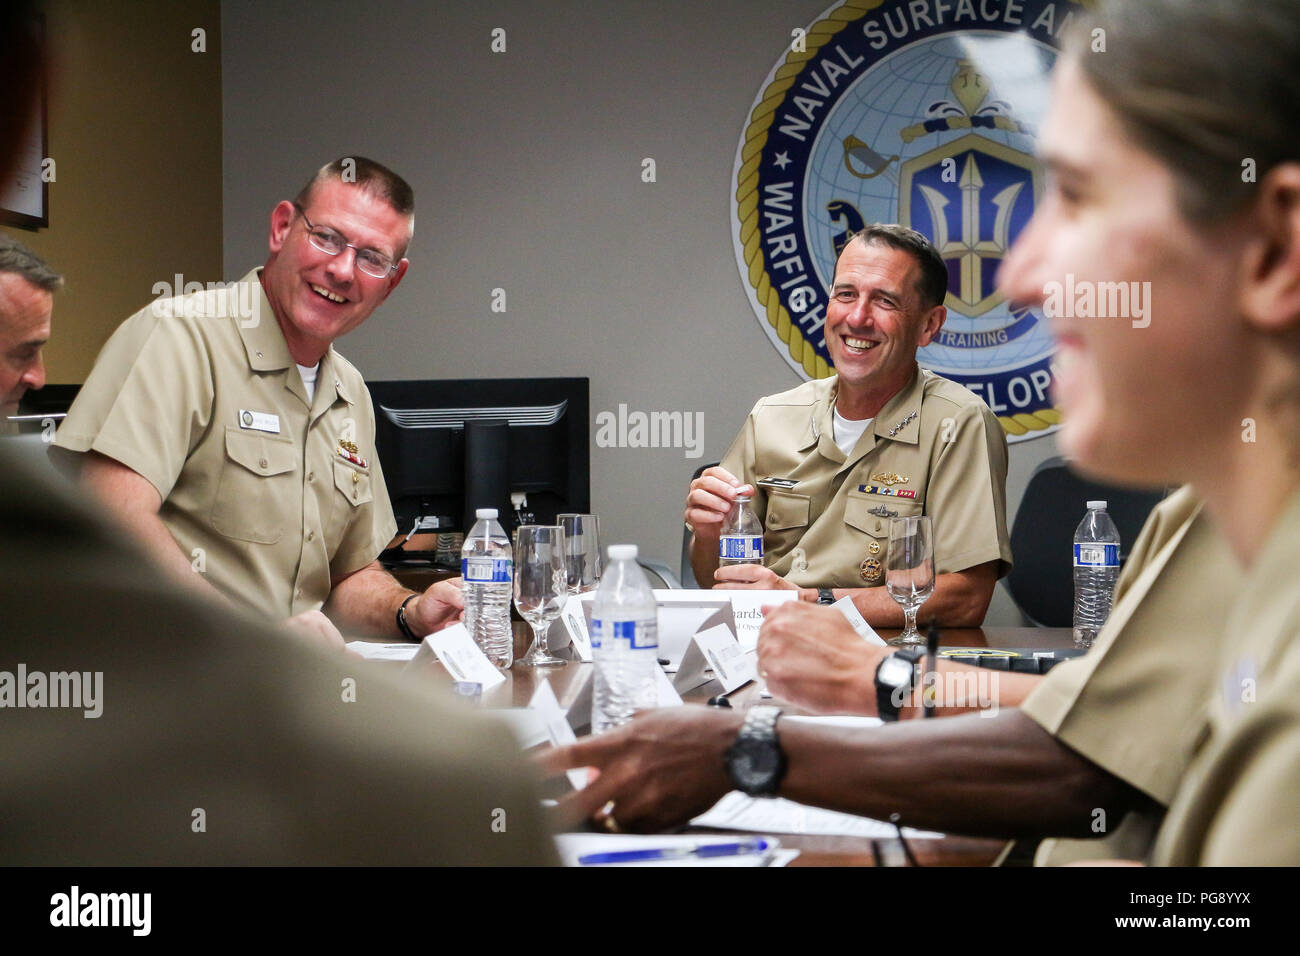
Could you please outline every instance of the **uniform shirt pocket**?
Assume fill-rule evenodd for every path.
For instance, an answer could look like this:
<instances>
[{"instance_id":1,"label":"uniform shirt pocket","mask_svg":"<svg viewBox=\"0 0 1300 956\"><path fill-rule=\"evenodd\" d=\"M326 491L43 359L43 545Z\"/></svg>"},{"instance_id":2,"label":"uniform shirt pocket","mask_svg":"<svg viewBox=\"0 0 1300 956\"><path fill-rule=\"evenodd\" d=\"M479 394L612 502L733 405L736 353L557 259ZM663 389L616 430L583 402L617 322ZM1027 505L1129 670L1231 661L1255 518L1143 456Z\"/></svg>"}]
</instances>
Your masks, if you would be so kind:
<instances>
[{"instance_id":1,"label":"uniform shirt pocket","mask_svg":"<svg viewBox=\"0 0 1300 956\"><path fill-rule=\"evenodd\" d=\"M246 431L235 426L227 426L225 438L225 454L211 517L212 527L225 536L254 543L271 544L279 540L290 517L301 511L295 507L296 487L293 473L297 467L298 451L290 438Z\"/></svg>"},{"instance_id":2,"label":"uniform shirt pocket","mask_svg":"<svg viewBox=\"0 0 1300 956\"><path fill-rule=\"evenodd\" d=\"M373 500L373 494L371 484L371 476L368 470L337 458L334 462L334 485L353 510Z\"/></svg>"},{"instance_id":3,"label":"uniform shirt pocket","mask_svg":"<svg viewBox=\"0 0 1300 956\"><path fill-rule=\"evenodd\" d=\"M779 532L799 528L805 528L809 523L811 497L784 491L769 491L765 519L765 529L770 532Z\"/></svg>"},{"instance_id":4,"label":"uniform shirt pocket","mask_svg":"<svg viewBox=\"0 0 1300 956\"><path fill-rule=\"evenodd\" d=\"M916 516L923 512L923 502L912 499L875 495L863 492L849 491L846 500L844 520L846 524L874 538L888 541L891 518L895 515L877 513L882 510L895 513L899 517Z\"/></svg>"}]
</instances>

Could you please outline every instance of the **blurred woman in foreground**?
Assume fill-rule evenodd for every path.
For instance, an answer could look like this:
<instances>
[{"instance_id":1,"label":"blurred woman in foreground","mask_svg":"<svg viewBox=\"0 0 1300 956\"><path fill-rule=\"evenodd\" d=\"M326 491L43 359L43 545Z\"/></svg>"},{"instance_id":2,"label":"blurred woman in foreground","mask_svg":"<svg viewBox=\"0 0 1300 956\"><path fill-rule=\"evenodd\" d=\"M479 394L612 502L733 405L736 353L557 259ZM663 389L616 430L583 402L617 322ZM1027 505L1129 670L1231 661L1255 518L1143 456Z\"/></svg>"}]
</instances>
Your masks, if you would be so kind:
<instances>
[{"instance_id":1,"label":"blurred woman in foreground","mask_svg":"<svg viewBox=\"0 0 1300 956\"><path fill-rule=\"evenodd\" d=\"M1057 70L1055 107L1044 135L1052 188L1004 265L1001 281L1011 299L1049 305L1058 342L1057 396L1066 416L1059 443L1078 468L1098 477L1126 484L1191 484L1245 573L1222 643L1219 684L1210 696L1196 756L1164 821L1152 859L1159 864L1300 861L1300 584L1300 289L1300 5L1291 0L1149 0L1104 5L1093 32ZM1145 316L1080 317L1074 303L1053 298L1069 274L1076 289L1117 281L1144 298Z\"/></svg>"}]
</instances>

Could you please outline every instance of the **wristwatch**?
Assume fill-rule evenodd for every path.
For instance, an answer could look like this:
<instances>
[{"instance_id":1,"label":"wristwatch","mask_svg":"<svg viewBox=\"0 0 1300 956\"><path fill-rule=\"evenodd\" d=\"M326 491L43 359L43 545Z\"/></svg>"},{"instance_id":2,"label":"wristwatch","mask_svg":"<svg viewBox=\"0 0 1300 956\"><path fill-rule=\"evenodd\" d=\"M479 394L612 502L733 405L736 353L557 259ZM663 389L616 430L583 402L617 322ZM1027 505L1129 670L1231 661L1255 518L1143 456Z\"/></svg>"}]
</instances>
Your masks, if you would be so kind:
<instances>
[{"instance_id":1,"label":"wristwatch","mask_svg":"<svg viewBox=\"0 0 1300 956\"><path fill-rule=\"evenodd\" d=\"M421 640L411 629L406 619L406 606L420 595L416 594L411 594L402 603L396 613L396 622L399 629L404 636L408 641L417 642Z\"/></svg>"},{"instance_id":2,"label":"wristwatch","mask_svg":"<svg viewBox=\"0 0 1300 956\"><path fill-rule=\"evenodd\" d=\"M925 654L925 648L906 648L884 658L878 666L875 675L876 698L878 715L884 722L898 721L901 700L911 693L917 678L917 663Z\"/></svg>"},{"instance_id":3,"label":"wristwatch","mask_svg":"<svg viewBox=\"0 0 1300 956\"><path fill-rule=\"evenodd\" d=\"M782 712L781 708L765 705L758 705L750 708L735 742L726 753L727 770L732 781L737 789L751 796L774 796L785 773L787 765L776 731L776 723Z\"/></svg>"},{"instance_id":4,"label":"wristwatch","mask_svg":"<svg viewBox=\"0 0 1300 956\"><path fill-rule=\"evenodd\" d=\"M818 594L817 603L823 605L831 605L835 604L835 600L832 589L824 588L818 588Z\"/></svg>"}]
</instances>

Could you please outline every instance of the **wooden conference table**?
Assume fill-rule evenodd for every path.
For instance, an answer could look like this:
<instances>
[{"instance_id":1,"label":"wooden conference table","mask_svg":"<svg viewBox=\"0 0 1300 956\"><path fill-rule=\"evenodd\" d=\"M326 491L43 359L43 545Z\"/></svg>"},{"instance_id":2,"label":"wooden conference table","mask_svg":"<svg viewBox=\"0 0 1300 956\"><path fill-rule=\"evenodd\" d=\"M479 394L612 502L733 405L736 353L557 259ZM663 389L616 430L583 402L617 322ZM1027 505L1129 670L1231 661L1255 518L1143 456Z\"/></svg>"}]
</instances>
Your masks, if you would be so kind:
<instances>
[{"instance_id":1,"label":"wooden conference table","mask_svg":"<svg viewBox=\"0 0 1300 956\"><path fill-rule=\"evenodd\" d=\"M781 845L802 850L792 866L844 866L907 865L899 839L797 834L781 834ZM540 679L548 679L562 706L568 706L592 665L574 662L561 666L534 669L516 664L506 673L507 680L484 694L480 705L490 709L526 707ZM1062 650L1074 648L1069 628L987 627L968 629L945 629L942 634L943 647L999 648L1023 653L1032 650ZM907 844L921 866L987 866L994 861L1006 841L953 836L938 839L910 839ZM743 710L761 700L757 684L750 683L727 696L735 709ZM722 690L721 685L714 679L682 695L687 703L704 703ZM514 621L515 659L524 655L531 641L531 629L521 621ZM437 661L430 662L420 676L450 684L450 676ZM886 641L899 634L899 629L878 629ZM798 709L786 706L787 711L798 714Z\"/></svg>"}]
</instances>

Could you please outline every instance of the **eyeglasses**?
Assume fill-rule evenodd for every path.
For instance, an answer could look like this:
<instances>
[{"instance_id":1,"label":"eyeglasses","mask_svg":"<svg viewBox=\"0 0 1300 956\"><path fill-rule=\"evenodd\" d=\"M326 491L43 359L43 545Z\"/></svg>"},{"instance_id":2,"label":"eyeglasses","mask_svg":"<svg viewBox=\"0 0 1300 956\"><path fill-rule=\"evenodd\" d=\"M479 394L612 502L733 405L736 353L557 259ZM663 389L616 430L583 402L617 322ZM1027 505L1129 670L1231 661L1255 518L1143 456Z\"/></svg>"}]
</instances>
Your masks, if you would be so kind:
<instances>
[{"instance_id":1,"label":"eyeglasses","mask_svg":"<svg viewBox=\"0 0 1300 956\"><path fill-rule=\"evenodd\" d=\"M313 247L331 256L337 256L347 248L355 249L357 268L367 275L377 278L386 278L397 266L393 259L387 255L370 248L360 248L350 243L340 234L331 228L312 224L301 205L294 203L295 208L302 217L308 228L307 234L309 241Z\"/></svg>"}]
</instances>

